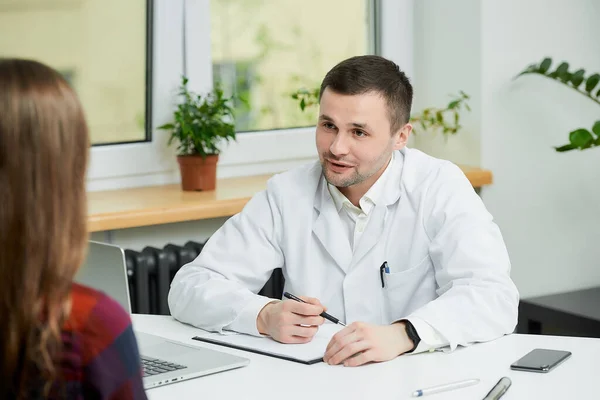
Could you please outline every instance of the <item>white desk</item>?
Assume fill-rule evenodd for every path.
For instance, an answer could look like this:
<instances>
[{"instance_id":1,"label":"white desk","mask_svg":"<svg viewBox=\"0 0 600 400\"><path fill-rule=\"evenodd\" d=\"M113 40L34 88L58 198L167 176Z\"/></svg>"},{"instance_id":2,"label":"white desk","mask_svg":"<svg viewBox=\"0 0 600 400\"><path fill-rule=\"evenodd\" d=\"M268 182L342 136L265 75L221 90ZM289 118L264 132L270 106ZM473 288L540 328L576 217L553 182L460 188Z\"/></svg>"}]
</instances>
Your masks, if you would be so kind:
<instances>
[{"instance_id":1,"label":"white desk","mask_svg":"<svg viewBox=\"0 0 600 400\"><path fill-rule=\"evenodd\" d=\"M282 400L345 399L412 399L411 393L416 389L464 379L479 378L482 382L475 386L424 397L431 400L466 399L482 399L503 375L512 379L512 386L502 400L528 399L600 399L599 388L598 362L600 358L600 339L523 335L511 335L492 342L457 349L454 353L446 354L438 352L400 357L392 361L355 368L348 368L324 364L304 365L192 340L193 336L202 335L203 331L180 323L168 316L133 315L134 329L201 347L210 347L251 359L250 365L241 368L149 390L148 395L151 400L164 399L258 399L265 400L277 398ZM567 350L573 353L571 358L548 374L512 371L509 365L535 347Z\"/></svg>"}]
</instances>

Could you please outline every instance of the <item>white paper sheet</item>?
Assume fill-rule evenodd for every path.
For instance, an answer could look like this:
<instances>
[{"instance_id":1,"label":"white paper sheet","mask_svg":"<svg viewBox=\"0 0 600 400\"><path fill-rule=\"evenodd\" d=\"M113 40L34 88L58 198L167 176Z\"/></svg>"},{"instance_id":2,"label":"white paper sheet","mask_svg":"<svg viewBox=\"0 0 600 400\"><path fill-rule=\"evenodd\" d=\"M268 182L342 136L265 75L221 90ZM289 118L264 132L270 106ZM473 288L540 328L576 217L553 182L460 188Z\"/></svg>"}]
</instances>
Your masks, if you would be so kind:
<instances>
[{"instance_id":1,"label":"white paper sheet","mask_svg":"<svg viewBox=\"0 0 600 400\"><path fill-rule=\"evenodd\" d=\"M327 323L320 326L312 341L304 344L283 344L276 341L269 337L258 337L242 334L228 334L224 335L216 333L212 333L198 337L200 339L207 339L212 343L227 345L248 350L253 350L275 356L291 358L300 362L311 363L321 359L325 352L327 346L334 334L343 329L343 326L331 323Z\"/></svg>"}]
</instances>

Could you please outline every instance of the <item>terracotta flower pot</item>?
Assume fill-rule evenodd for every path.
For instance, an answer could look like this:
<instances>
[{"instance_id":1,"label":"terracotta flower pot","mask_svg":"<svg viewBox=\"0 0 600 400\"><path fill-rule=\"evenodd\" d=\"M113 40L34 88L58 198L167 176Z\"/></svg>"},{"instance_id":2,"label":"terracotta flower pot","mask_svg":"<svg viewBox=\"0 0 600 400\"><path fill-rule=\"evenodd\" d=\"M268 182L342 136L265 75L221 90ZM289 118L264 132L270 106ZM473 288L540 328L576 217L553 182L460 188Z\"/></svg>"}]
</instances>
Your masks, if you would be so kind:
<instances>
[{"instance_id":1,"label":"terracotta flower pot","mask_svg":"<svg viewBox=\"0 0 600 400\"><path fill-rule=\"evenodd\" d=\"M177 157L180 169L182 190L187 191L203 191L214 190L216 187L216 169L219 156L217 155L210 155L203 158L199 155L185 155Z\"/></svg>"}]
</instances>

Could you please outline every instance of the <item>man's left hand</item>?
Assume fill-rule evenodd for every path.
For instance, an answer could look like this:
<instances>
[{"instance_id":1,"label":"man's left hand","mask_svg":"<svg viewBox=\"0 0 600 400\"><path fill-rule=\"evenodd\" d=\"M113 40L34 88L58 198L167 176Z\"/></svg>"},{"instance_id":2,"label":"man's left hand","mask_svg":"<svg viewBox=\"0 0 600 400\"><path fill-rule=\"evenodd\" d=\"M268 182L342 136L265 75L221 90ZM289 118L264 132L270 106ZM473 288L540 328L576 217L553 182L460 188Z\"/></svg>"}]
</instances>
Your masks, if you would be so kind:
<instances>
[{"instance_id":1,"label":"man's left hand","mask_svg":"<svg viewBox=\"0 0 600 400\"><path fill-rule=\"evenodd\" d=\"M361 322L354 322L333 336L327 347L326 352L323 358L325 362L331 365L336 365L341 363L345 366L359 366L369 362L378 362L390 360L412 349L414 345L406 333L404 322L396 323L385 326L374 325Z\"/></svg>"}]
</instances>

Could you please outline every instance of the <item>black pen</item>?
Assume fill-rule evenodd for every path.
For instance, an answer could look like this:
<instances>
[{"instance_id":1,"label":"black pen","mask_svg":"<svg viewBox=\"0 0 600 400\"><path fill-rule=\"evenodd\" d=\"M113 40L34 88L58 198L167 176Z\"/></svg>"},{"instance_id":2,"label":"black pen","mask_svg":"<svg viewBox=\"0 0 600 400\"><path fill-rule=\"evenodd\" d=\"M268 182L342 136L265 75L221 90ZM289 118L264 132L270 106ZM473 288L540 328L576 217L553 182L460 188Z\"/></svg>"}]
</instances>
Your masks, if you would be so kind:
<instances>
[{"instance_id":1,"label":"black pen","mask_svg":"<svg viewBox=\"0 0 600 400\"><path fill-rule=\"evenodd\" d=\"M325 312L321 312L320 316L336 324L339 324L343 326L347 326L345 324L338 319ZM292 294L284 291L283 296L289 299L308 304L307 302Z\"/></svg>"},{"instance_id":2,"label":"black pen","mask_svg":"<svg viewBox=\"0 0 600 400\"><path fill-rule=\"evenodd\" d=\"M385 286L384 273L388 273L390 272L389 269L387 262L388 261L384 261L382 265L380 267L380 276L382 287L383 289Z\"/></svg>"}]
</instances>

